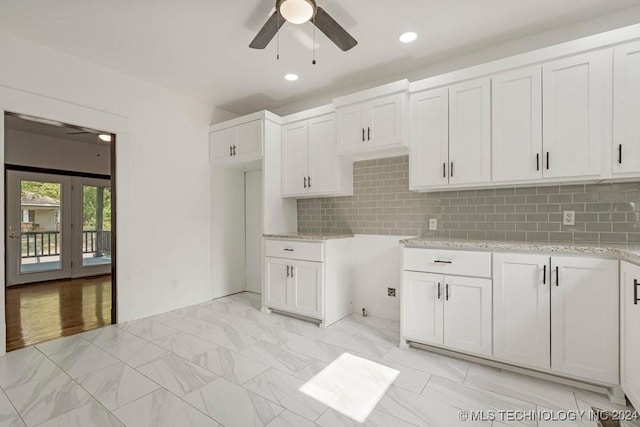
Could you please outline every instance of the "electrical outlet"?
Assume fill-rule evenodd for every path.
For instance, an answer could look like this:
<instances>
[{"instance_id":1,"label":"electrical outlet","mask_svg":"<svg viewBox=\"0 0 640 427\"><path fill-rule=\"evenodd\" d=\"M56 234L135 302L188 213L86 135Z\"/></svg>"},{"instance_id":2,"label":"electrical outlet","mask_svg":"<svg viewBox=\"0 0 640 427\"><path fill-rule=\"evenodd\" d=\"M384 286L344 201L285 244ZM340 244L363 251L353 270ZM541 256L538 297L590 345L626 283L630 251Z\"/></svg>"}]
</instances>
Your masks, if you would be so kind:
<instances>
[{"instance_id":1,"label":"electrical outlet","mask_svg":"<svg viewBox=\"0 0 640 427\"><path fill-rule=\"evenodd\" d=\"M430 231L434 231L437 230L437 219L433 218L429 219L429 229Z\"/></svg>"},{"instance_id":2,"label":"electrical outlet","mask_svg":"<svg viewBox=\"0 0 640 427\"><path fill-rule=\"evenodd\" d=\"M571 226L575 225L575 211L564 211L563 214L563 225L567 225Z\"/></svg>"},{"instance_id":3,"label":"electrical outlet","mask_svg":"<svg viewBox=\"0 0 640 427\"><path fill-rule=\"evenodd\" d=\"M388 288L388 296L391 297L396 297L396 288Z\"/></svg>"}]
</instances>

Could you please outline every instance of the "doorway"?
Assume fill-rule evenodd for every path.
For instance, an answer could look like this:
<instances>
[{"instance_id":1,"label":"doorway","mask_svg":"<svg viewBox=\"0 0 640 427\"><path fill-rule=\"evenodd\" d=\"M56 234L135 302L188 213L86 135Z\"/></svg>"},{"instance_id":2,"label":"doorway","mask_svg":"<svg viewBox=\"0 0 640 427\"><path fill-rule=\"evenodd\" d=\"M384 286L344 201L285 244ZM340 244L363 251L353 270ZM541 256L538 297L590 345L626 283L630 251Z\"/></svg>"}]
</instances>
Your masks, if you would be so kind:
<instances>
[{"instance_id":1,"label":"doorway","mask_svg":"<svg viewBox=\"0 0 640 427\"><path fill-rule=\"evenodd\" d=\"M6 112L5 117L5 314L7 329L7 352L61 336L70 335L115 323L115 215L114 168L115 136L102 132Z\"/></svg>"}]
</instances>

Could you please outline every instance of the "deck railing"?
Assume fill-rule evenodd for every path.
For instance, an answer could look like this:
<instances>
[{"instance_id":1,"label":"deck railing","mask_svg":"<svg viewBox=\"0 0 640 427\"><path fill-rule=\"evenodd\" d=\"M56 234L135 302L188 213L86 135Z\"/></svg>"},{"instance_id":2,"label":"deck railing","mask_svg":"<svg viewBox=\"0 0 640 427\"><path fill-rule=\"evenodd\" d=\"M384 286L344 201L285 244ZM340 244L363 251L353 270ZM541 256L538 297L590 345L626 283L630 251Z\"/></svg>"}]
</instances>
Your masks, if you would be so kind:
<instances>
[{"instance_id":1,"label":"deck railing","mask_svg":"<svg viewBox=\"0 0 640 427\"><path fill-rule=\"evenodd\" d=\"M59 231L32 231L30 232L23 232L21 238L21 258L30 258L60 255L61 241ZM94 253L100 256L107 254L111 254L111 231L97 230L84 230L82 237L82 247L83 253Z\"/></svg>"}]
</instances>

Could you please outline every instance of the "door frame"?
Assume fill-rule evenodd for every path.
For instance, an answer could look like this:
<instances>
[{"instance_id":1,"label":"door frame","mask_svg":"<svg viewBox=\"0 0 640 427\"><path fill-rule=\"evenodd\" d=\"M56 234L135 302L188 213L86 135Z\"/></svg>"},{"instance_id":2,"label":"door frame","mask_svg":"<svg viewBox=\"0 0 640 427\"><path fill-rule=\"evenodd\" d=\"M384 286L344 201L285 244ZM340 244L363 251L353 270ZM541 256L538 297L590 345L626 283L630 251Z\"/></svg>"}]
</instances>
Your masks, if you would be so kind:
<instances>
[{"instance_id":1,"label":"door frame","mask_svg":"<svg viewBox=\"0 0 640 427\"><path fill-rule=\"evenodd\" d=\"M117 323L118 316L117 291L118 275L116 267L118 258L117 253L117 192L118 188L116 179L118 166L117 155L122 148L116 147L127 147L130 139L129 132L130 124L127 116L96 109L95 108L61 100L10 87L0 85L0 145L0 164L4 164L4 112L10 112L38 117L43 117L60 122L93 129L100 129L112 134L111 153L112 215L112 227L113 233L112 244L112 323ZM0 223L5 224L5 175L0 173ZM0 355L6 354L6 323L5 316L0 316ZM6 285L5 291L0 293L0 306L6 314ZM3 255L0 259L0 277L5 277L6 272L5 259ZM6 226L3 237L0 241L0 250L4 253L6 246Z\"/></svg>"}]
</instances>

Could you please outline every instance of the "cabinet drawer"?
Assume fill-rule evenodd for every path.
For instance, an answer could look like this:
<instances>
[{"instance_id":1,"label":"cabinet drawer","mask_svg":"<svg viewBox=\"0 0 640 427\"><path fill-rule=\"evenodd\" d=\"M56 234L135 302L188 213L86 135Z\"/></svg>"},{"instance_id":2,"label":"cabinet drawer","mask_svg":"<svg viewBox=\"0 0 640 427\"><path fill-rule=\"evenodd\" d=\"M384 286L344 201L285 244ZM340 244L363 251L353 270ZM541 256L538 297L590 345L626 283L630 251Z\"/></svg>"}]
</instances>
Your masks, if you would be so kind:
<instances>
[{"instance_id":1,"label":"cabinet drawer","mask_svg":"<svg viewBox=\"0 0 640 427\"><path fill-rule=\"evenodd\" d=\"M431 249L405 248L403 258L404 270L437 273L452 275L457 275L491 278L491 252L477 252Z\"/></svg>"},{"instance_id":2,"label":"cabinet drawer","mask_svg":"<svg viewBox=\"0 0 640 427\"><path fill-rule=\"evenodd\" d=\"M318 242L289 241L287 240L266 240L265 256L270 257L285 258L295 260L302 260L319 262L323 262L323 244Z\"/></svg>"}]
</instances>

